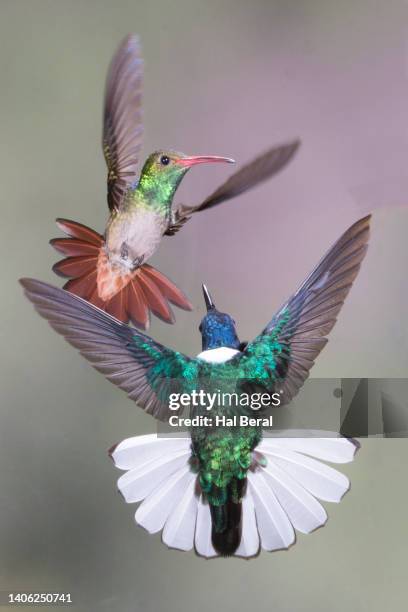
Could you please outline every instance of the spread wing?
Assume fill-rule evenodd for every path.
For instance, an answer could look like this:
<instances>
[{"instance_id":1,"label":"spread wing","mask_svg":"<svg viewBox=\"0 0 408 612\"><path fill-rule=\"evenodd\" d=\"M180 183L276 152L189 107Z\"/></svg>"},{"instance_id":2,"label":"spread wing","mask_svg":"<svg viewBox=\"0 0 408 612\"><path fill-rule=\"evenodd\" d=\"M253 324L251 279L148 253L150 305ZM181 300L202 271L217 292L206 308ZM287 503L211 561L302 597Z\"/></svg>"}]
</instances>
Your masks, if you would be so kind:
<instances>
[{"instance_id":1,"label":"spread wing","mask_svg":"<svg viewBox=\"0 0 408 612\"><path fill-rule=\"evenodd\" d=\"M111 211L119 208L129 185L135 180L143 133L141 110L142 66L141 52L138 38L134 35L129 35L122 42L113 58L107 75L103 116L103 150L108 170L107 185L107 192L108 206Z\"/></svg>"},{"instance_id":2,"label":"spread wing","mask_svg":"<svg viewBox=\"0 0 408 612\"><path fill-rule=\"evenodd\" d=\"M166 234L171 235L177 232L193 213L207 209L237 196L252 188L276 174L292 159L300 145L299 140L294 142L273 148L269 150L246 165L242 167L236 172L224 183L201 203L197 206L188 206L180 205L175 212L175 222L169 228Z\"/></svg>"},{"instance_id":3,"label":"spread wing","mask_svg":"<svg viewBox=\"0 0 408 612\"><path fill-rule=\"evenodd\" d=\"M147 336L124 324L80 298L66 291L33 279L21 279L21 283L27 296L41 316L48 320L49 324L83 355L89 362L109 380L127 392L128 396L147 412L159 420L166 421L172 413L168 407L169 394L173 392L183 392L182 386L187 369L190 378L194 378L195 361L156 342Z\"/></svg>"},{"instance_id":4,"label":"spread wing","mask_svg":"<svg viewBox=\"0 0 408 612\"><path fill-rule=\"evenodd\" d=\"M370 215L359 220L347 230L328 252L294 295L285 303L258 337L252 342L248 344L244 352L237 358L241 371L248 373L243 378L254 379L254 371L256 377L266 388L282 390L281 403L287 403L296 395L308 376L316 358L327 342L327 336L336 322L340 310L357 274L368 247Z\"/></svg>"}]
</instances>

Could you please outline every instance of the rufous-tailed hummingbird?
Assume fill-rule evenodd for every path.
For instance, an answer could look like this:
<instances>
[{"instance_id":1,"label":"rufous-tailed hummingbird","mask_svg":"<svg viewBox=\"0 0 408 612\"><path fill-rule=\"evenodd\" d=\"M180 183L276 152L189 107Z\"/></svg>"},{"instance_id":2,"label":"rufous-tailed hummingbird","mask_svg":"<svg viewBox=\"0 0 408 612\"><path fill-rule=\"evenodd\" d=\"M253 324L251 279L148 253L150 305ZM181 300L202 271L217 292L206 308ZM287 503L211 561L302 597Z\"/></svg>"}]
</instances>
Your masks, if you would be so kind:
<instances>
[{"instance_id":1,"label":"rufous-tailed hummingbird","mask_svg":"<svg viewBox=\"0 0 408 612\"><path fill-rule=\"evenodd\" d=\"M191 304L183 293L165 276L147 262L157 249L164 235L174 235L194 212L205 210L240 194L278 172L293 156L299 145L297 141L270 150L239 170L198 206L173 206L173 197L181 180L192 166L203 163L233 162L231 158L215 156L189 156L172 151L158 151L148 156L138 180L137 170L142 138L141 104L142 62L139 42L136 36L130 35L122 42L113 58L107 77L103 118L103 150L108 169L107 184L107 196L110 215L103 235L79 223L65 219L57 219L57 225L70 237L51 239L51 245L67 257L54 265L53 269L59 275L70 278L64 288L89 301L124 322L132 321L137 327L148 328L151 312L168 323L175 322L169 302L183 309L191 310Z\"/></svg>"}]
</instances>

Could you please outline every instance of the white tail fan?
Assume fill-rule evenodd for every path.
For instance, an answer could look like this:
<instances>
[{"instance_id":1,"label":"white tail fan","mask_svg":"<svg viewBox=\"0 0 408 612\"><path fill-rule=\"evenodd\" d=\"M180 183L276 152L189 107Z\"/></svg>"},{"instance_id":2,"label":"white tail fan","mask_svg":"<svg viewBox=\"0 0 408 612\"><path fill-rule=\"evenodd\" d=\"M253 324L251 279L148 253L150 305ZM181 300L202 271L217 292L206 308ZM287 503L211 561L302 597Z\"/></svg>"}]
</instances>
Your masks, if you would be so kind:
<instances>
[{"instance_id":1,"label":"white tail fan","mask_svg":"<svg viewBox=\"0 0 408 612\"><path fill-rule=\"evenodd\" d=\"M285 438L275 437L264 439L256 449L253 466L248 473L248 485L242 504L242 534L240 544L234 555L247 558L256 556L260 548L270 551L287 548L295 541L295 529L305 534L325 524L327 517L326 511L316 498L338 503L349 488L349 481L345 476L317 459L338 463L352 462L357 446L346 438ZM198 488L197 477L190 467L190 440L183 438L159 438L155 434L125 439L110 452L116 466L127 472L118 480L118 488L128 503L142 501L135 514L135 521L150 533L162 531L162 540L168 547L186 551L194 548L199 555L208 558L219 556L211 541L211 515L209 506ZM261 453L265 461L258 461Z\"/></svg>"}]
</instances>

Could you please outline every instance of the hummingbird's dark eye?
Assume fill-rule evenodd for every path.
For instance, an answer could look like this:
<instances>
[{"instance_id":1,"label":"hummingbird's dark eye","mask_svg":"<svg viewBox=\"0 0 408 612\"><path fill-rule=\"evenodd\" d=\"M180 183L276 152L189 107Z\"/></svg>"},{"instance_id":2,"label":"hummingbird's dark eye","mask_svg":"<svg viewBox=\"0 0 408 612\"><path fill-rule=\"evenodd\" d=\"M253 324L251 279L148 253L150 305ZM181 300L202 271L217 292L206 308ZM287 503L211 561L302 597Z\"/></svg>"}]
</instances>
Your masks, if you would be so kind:
<instances>
[{"instance_id":1,"label":"hummingbird's dark eye","mask_svg":"<svg viewBox=\"0 0 408 612\"><path fill-rule=\"evenodd\" d=\"M170 158L168 156L164 155L160 157L160 163L165 166L169 164L170 162Z\"/></svg>"}]
</instances>

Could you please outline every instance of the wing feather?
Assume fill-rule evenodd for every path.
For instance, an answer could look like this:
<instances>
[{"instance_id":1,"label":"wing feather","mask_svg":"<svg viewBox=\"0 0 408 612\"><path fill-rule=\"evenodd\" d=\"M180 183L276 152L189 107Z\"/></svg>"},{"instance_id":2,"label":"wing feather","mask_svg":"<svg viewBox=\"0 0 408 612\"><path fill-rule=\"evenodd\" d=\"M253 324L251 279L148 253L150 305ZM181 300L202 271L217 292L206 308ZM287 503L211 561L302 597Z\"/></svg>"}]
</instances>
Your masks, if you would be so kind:
<instances>
[{"instance_id":1,"label":"wing feather","mask_svg":"<svg viewBox=\"0 0 408 612\"><path fill-rule=\"evenodd\" d=\"M49 324L83 355L89 362L111 382L127 392L128 396L147 412L162 421L167 421L171 413L168 407L168 396L169 390L182 383L184 366L193 362L188 357L167 348L136 330L126 325L80 298L64 290L33 279L21 279L21 283L29 300L33 303L39 314L48 320ZM167 371L163 373L163 366Z\"/></svg>"},{"instance_id":2,"label":"wing feather","mask_svg":"<svg viewBox=\"0 0 408 612\"><path fill-rule=\"evenodd\" d=\"M300 145L298 140L291 143L274 147L256 158L244 166L240 168L198 206L186 206L180 205L175 213L176 222L168 228L168 235L172 235L177 232L188 219L192 213L204 210L235 197L245 192L268 179L281 170L294 156Z\"/></svg>"},{"instance_id":3,"label":"wing feather","mask_svg":"<svg viewBox=\"0 0 408 612\"><path fill-rule=\"evenodd\" d=\"M343 304L358 273L368 247L370 219L370 215L359 220L346 231L322 259L296 293L284 304L259 336L245 347L245 351L235 360L240 360L242 369L250 374L254 369L254 360L261 360L265 370L271 373L267 386L273 386L278 382L283 393L281 397L283 403L288 403L297 393L307 378L316 358L327 342L327 336L334 325Z\"/></svg>"},{"instance_id":4,"label":"wing feather","mask_svg":"<svg viewBox=\"0 0 408 612\"><path fill-rule=\"evenodd\" d=\"M106 82L104 111L103 116L103 150L108 169L107 187L108 191L108 206L111 211L119 209L129 186L136 178L143 133L141 107L142 74L143 70L140 46L138 38L134 35L129 35L122 42L112 60Z\"/></svg>"}]
</instances>

